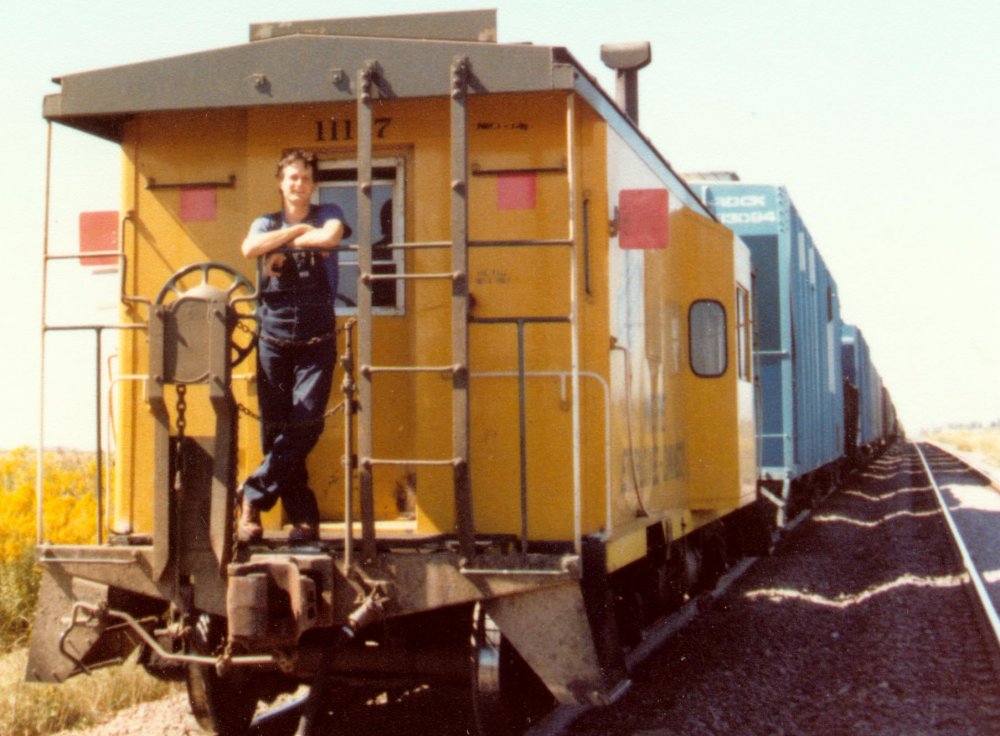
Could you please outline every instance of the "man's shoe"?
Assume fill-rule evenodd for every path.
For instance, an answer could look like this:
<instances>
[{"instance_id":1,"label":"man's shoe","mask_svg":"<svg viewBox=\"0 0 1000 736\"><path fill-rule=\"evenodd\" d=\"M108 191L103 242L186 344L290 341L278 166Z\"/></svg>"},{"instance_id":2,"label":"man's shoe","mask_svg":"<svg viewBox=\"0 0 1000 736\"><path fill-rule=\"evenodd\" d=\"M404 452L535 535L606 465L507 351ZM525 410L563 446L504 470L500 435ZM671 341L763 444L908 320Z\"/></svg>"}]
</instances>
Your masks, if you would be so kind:
<instances>
[{"instance_id":1,"label":"man's shoe","mask_svg":"<svg viewBox=\"0 0 1000 736\"><path fill-rule=\"evenodd\" d=\"M260 541L263 537L263 529L260 517L260 510L247 500L243 499L241 506L241 512L238 524L237 535L238 541L247 543Z\"/></svg>"},{"instance_id":2,"label":"man's shoe","mask_svg":"<svg viewBox=\"0 0 1000 736\"><path fill-rule=\"evenodd\" d=\"M304 544L318 541L318 533L317 526L309 523L299 523L294 525L289 534L288 540L290 544Z\"/></svg>"}]
</instances>

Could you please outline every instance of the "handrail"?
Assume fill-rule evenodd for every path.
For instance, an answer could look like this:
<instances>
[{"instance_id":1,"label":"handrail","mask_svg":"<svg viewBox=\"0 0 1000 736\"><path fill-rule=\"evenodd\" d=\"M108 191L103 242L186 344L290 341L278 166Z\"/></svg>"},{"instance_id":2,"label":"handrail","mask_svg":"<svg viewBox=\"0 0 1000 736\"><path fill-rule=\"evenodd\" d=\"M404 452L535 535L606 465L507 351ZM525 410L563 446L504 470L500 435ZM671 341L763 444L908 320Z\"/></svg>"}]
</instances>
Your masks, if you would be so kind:
<instances>
[{"instance_id":1,"label":"handrail","mask_svg":"<svg viewBox=\"0 0 1000 736\"><path fill-rule=\"evenodd\" d=\"M103 362L102 339L104 330L136 330L145 329L145 325L137 324L92 324L70 325L42 325L42 350L44 355L46 337L49 332L93 331L95 338L95 394L96 398L95 427L96 447L95 451L96 503L97 516L96 539L98 544L102 543L104 526L102 497L104 450L102 439L103 428L102 423L103 408L102 401ZM41 544L44 540L44 442L45 424L44 420L45 368L44 362L40 367L43 414L40 419L38 454L38 473L36 481L36 543Z\"/></svg>"},{"instance_id":2,"label":"handrail","mask_svg":"<svg viewBox=\"0 0 1000 736\"><path fill-rule=\"evenodd\" d=\"M477 90L469 56L455 56L450 69L450 93L449 107L450 129L450 232L452 243L450 262L452 273L468 274L470 225L469 218L469 129L468 97L470 88ZM468 559L476 555L472 484L469 465L471 451L470 434L470 397L467 376L457 372L452 379L452 453L460 460L453 470L456 519L461 553ZM471 305L468 278L454 281L451 302L451 362L464 367L467 374L470 358L468 317Z\"/></svg>"},{"instance_id":3,"label":"handrail","mask_svg":"<svg viewBox=\"0 0 1000 736\"><path fill-rule=\"evenodd\" d=\"M47 123L43 231L42 278L40 312L39 318L41 327L40 338L40 359L38 375L39 391L38 438L36 453L36 541L40 543L44 533L43 520L44 458L45 377L45 332L48 272L48 262L51 192L52 122Z\"/></svg>"},{"instance_id":4,"label":"handrail","mask_svg":"<svg viewBox=\"0 0 1000 736\"><path fill-rule=\"evenodd\" d=\"M611 409L610 386L604 376L592 371L579 371L579 377L596 380L602 389L604 398L605 450L605 528L609 533L612 528L612 498L611 475ZM525 371L524 376L528 378L560 378L565 392L565 381L572 377L572 371ZM486 371L484 372L473 372L469 375L473 378L517 377L521 374L516 371Z\"/></svg>"},{"instance_id":5,"label":"handrail","mask_svg":"<svg viewBox=\"0 0 1000 736\"><path fill-rule=\"evenodd\" d=\"M133 304L145 304L148 308L152 304L151 300L137 295L131 295L127 293L126 287L128 264L128 258L125 252L125 231L128 224L132 225L133 233L136 229L135 218L135 210L129 210L123 217L120 224L119 235L119 253L120 269L119 298L123 305L129 306Z\"/></svg>"},{"instance_id":6,"label":"handrail","mask_svg":"<svg viewBox=\"0 0 1000 736\"><path fill-rule=\"evenodd\" d=\"M118 385L128 382L140 383L146 388L151 377L147 372L143 374L120 374L108 379L107 400L107 406L106 413L109 418L108 436L106 440L108 457L114 457L117 450L118 439L114 427L115 416L114 411L114 395ZM241 381L248 382L255 378L255 373L239 373L230 376L231 382ZM116 535L124 535L133 533L131 517L126 528L111 528L111 532ZM105 481L110 492L112 481L105 471ZM112 370L109 364L108 375L112 376Z\"/></svg>"},{"instance_id":7,"label":"handrail","mask_svg":"<svg viewBox=\"0 0 1000 736\"><path fill-rule=\"evenodd\" d=\"M78 324L52 325L48 324L47 304L50 261L81 259L94 253L56 254L50 252L51 197L52 165L52 122L47 124L42 262L42 279L40 309L40 338L38 439L36 450L36 542L40 544L44 541L44 481L46 385L46 339L49 332L93 330L95 334L96 350L96 461L97 542L101 544L103 536L102 478L104 474L103 469L101 384L102 380L102 335L105 330L126 330L145 329L146 325L139 323L115 324ZM123 240L115 255L124 263L124 245ZM121 265L123 276L121 288L124 288L124 265Z\"/></svg>"},{"instance_id":8,"label":"handrail","mask_svg":"<svg viewBox=\"0 0 1000 736\"><path fill-rule=\"evenodd\" d=\"M72 324L52 325L48 323L47 301L49 278L49 265L50 261L81 260L89 257L116 256L120 273L119 286L119 299L122 304L151 304L150 299L126 293L128 258L125 251L125 229L130 222L134 228L135 213L130 209L121 220L117 249L74 253L50 253L50 241L53 126L50 121L47 126L42 261L42 282L40 312L40 339L38 439L36 453L36 540L40 545L44 540L44 482L46 387L46 337L49 332L94 331L96 347L96 446L97 544L103 541L102 479L104 475L102 437L102 337L105 330L144 330L148 326L142 322L111 324Z\"/></svg>"},{"instance_id":9,"label":"handrail","mask_svg":"<svg viewBox=\"0 0 1000 736\"><path fill-rule=\"evenodd\" d=\"M575 131L576 121L574 92L569 92L566 97L566 121L567 173L569 211L568 218L568 239L570 243L570 305L572 412L574 511L574 546L576 554L582 554L582 450L580 392L580 351L578 287L579 283L576 238L576 148Z\"/></svg>"}]
</instances>

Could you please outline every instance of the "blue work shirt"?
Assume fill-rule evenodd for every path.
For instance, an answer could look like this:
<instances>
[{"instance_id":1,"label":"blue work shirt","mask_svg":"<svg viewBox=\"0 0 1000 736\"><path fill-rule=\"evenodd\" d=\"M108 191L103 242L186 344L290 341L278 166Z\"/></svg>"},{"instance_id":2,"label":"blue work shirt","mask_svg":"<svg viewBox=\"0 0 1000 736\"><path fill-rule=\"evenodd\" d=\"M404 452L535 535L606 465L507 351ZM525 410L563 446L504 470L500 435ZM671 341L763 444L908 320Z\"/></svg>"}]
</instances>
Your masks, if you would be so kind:
<instances>
[{"instance_id":1,"label":"blue work shirt","mask_svg":"<svg viewBox=\"0 0 1000 736\"><path fill-rule=\"evenodd\" d=\"M259 312L263 334L286 340L302 340L331 333L334 326L334 303L338 282L338 257L336 252L308 249L291 252L283 247L273 252L287 254L279 275L273 276L264 273L261 287ZM343 212L336 204L311 205L308 215L302 221L320 229L327 221L335 219L344 222ZM251 224L250 233L256 234L274 231L288 226L281 211L260 216Z\"/></svg>"}]
</instances>

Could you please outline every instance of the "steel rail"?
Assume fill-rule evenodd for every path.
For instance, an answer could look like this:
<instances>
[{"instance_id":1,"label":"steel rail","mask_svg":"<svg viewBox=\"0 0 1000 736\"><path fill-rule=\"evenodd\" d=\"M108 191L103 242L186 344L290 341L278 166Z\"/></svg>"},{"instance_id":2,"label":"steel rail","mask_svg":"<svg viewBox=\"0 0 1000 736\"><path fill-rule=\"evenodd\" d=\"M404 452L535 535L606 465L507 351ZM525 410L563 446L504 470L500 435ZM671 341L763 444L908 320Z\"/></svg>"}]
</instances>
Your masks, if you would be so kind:
<instances>
[{"instance_id":1,"label":"steel rail","mask_svg":"<svg viewBox=\"0 0 1000 736\"><path fill-rule=\"evenodd\" d=\"M1000 648L1000 618L987 590L985 583L975 564L939 487L928 462L918 443L912 443L920 459L925 473L932 487L954 542L962 559L963 565L968 574L974 590L995 638L996 644Z\"/></svg>"},{"instance_id":2,"label":"steel rail","mask_svg":"<svg viewBox=\"0 0 1000 736\"><path fill-rule=\"evenodd\" d=\"M920 440L925 444L929 445L943 452L956 458L968 466L975 472L988 481L993 489L1000 491L1000 469L983 464L982 461L950 445L933 441L925 440Z\"/></svg>"}]
</instances>

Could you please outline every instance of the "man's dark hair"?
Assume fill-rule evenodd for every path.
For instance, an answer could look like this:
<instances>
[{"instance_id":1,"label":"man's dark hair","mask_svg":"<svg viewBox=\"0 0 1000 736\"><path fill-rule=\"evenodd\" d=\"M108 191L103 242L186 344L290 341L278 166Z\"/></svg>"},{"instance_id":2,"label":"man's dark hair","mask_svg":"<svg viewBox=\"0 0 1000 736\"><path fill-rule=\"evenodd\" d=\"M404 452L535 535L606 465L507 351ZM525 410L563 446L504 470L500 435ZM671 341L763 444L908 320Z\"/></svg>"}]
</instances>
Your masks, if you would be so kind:
<instances>
[{"instance_id":1,"label":"man's dark hair","mask_svg":"<svg viewBox=\"0 0 1000 736\"><path fill-rule=\"evenodd\" d=\"M302 161L305 166L311 169L314 180L318 174L318 164L316 155L313 152L302 149L294 149L285 153L279 161L277 165L276 174L276 178L280 180L285 167L297 161Z\"/></svg>"}]
</instances>

